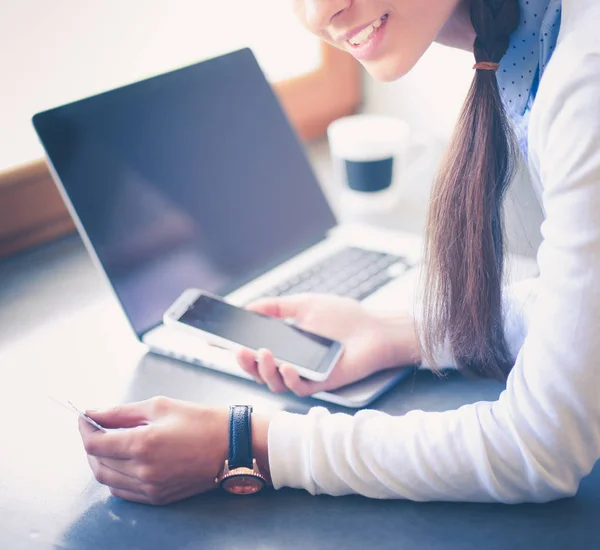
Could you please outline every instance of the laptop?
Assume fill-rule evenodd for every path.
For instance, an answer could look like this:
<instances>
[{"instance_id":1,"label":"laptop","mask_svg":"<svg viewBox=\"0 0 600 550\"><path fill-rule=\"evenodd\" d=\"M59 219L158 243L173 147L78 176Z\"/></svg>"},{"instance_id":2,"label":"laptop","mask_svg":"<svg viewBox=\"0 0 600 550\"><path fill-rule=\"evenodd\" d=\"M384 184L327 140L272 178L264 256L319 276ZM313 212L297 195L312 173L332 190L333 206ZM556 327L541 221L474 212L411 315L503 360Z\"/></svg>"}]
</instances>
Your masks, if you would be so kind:
<instances>
[{"instance_id":1,"label":"laptop","mask_svg":"<svg viewBox=\"0 0 600 550\"><path fill-rule=\"evenodd\" d=\"M51 172L90 255L109 282L137 337L153 352L248 379L230 353L162 324L163 313L186 288L194 287L218 294L235 304L244 305L260 297L312 291L334 293L362 300L379 311L410 307L422 248L420 238L373 227L338 224L295 134L251 50L243 49L34 115L33 124L46 153ZM349 407L364 407L413 370L400 368L383 372L334 392L322 392L313 397Z\"/></svg>"}]
</instances>

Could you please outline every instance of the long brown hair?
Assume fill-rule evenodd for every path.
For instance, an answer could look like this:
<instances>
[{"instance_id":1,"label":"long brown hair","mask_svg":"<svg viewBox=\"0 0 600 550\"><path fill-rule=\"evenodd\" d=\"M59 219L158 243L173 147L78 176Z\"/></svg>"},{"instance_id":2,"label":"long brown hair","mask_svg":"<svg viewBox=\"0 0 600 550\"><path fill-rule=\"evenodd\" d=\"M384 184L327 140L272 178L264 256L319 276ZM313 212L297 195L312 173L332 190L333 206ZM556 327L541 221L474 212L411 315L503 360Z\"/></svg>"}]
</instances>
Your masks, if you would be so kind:
<instances>
[{"instance_id":1,"label":"long brown hair","mask_svg":"<svg viewBox=\"0 0 600 550\"><path fill-rule=\"evenodd\" d=\"M502 304L502 284L504 249L502 211L503 198L513 175L516 155L515 139L501 99L495 72L490 70L477 70L461 113L449 148L433 189L428 215L425 258L426 274L423 302L424 356L434 367L436 351L449 344L458 368L472 375L505 379L513 364L504 335ZM510 36L520 22L518 0L470 0L470 16L476 35L474 50L476 62L499 63L509 45Z\"/></svg>"}]
</instances>

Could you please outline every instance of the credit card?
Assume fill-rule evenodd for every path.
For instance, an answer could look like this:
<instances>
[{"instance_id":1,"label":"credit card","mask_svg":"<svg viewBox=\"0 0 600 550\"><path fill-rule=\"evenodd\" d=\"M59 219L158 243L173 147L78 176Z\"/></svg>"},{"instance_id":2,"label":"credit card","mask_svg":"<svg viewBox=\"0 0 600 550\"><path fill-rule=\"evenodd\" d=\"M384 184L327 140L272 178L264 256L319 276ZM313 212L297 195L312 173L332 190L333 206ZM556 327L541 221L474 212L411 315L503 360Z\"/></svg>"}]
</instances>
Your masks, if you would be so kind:
<instances>
[{"instance_id":1,"label":"credit card","mask_svg":"<svg viewBox=\"0 0 600 550\"><path fill-rule=\"evenodd\" d=\"M74 405L71 401L67 400L65 403L51 396L47 396L56 403L73 412L82 418L92 426L96 429L107 433L107 429L102 426L95 421Z\"/></svg>"}]
</instances>

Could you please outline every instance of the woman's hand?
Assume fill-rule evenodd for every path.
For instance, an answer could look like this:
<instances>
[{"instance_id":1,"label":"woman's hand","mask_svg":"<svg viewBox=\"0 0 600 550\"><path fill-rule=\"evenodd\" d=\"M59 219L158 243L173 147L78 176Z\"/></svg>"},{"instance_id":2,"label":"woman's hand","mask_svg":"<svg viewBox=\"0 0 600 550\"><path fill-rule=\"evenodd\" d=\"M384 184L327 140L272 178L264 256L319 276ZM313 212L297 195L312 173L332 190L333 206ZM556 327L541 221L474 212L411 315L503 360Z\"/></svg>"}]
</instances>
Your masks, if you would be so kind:
<instances>
[{"instance_id":1,"label":"woman's hand","mask_svg":"<svg viewBox=\"0 0 600 550\"><path fill-rule=\"evenodd\" d=\"M420 360L420 348L412 317L408 315L400 315L393 318L385 318L369 311L357 301L330 295L302 294L295 296L265 299L250 305L248 309L268 316L293 319L301 328L341 342L344 346L343 356L327 380L322 382L309 381L300 377L291 365L283 364L278 368L270 351L261 349L257 354L246 348L236 354L239 365L260 383L266 383L273 392L291 391L300 396L308 396L320 391L332 390L349 384L381 370L398 366L414 364Z\"/></svg>"},{"instance_id":2,"label":"woman's hand","mask_svg":"<svg viewBox=\"0 0 600 550\"><path fill-rule=\"evenodd\" d=\"M217 488L214 480L221 472L228 453L228 427L229 411L224 408L207 408L194 404L162 397L157 397L147 401L120 406L106 411L88 411L91 417L106 428L125 428L104 433L95 429L82 419L78 425L91 468L97 480L110 488L112 494L127 500L150 504L166 504ZM254 453L264 474L268 475L268 468L266 463L268 422L253 413L252 420Z\"/></svg>"}]
</instances>

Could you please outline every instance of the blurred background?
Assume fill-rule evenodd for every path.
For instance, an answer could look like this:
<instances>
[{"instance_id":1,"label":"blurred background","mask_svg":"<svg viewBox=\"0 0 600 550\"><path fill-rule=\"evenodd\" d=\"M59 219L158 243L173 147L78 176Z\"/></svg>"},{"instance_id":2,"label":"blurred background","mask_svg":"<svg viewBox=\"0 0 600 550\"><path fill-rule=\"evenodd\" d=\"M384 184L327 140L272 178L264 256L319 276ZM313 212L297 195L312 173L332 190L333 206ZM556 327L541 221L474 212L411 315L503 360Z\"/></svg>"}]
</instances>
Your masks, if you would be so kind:
<instances>
[{"instance_id":1,"label":"blurred background","mask_svg":"<svg viewBox=\"0 0 600 550\"><path fill-rule=\"evenodd\" d=\"M251 46L299 134L328 197L337 213L337 188L331 184L332 174L326 134L327 125L341 116L357 113L392 115L410 124L410 146L400 186L396 228L422 234L428 196L435 170L451 132L472 77L472 55L435 44L409 75L392 84L375 83L350 56L325 47L301 28L292 15L289 2L278 0L230 0L226 3L204 0L103 0L99 3L86 0L0 0L0 203L0 258L11 256L75 231L42 160L43 154L29 121L34 113L246 46ZM541 211L523 169L512 188L507 204L507 225L510 251L534 256L540 240Z\"/></svg>"}]
</instances>

